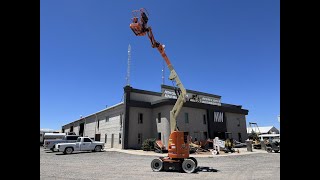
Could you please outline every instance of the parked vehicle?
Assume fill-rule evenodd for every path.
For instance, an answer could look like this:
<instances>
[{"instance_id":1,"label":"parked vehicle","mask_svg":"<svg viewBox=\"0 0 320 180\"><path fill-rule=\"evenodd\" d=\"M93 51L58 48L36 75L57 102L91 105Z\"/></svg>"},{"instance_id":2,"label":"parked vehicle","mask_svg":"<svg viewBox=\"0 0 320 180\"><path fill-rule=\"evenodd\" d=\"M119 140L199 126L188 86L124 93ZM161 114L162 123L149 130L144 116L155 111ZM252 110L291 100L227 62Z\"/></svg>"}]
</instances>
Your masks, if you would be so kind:
<instances>
[{"instance_id":1,"label":"parked vehicle","mask_svg":"<svg viewBox=\"0 0 320 180\"><path fill-rule=\"evenodd\" d=\"M78 137L77 141L74 143L59 143L55 145L55 150L57 150L59 152L63 152L63 154L70 154L75 151L93 151L97 152L101 151L104 147L104 142L93 141L88 137Z\"/></svg>"},{"instance_id":2,"label":"parked vehicle","mask_svg":"<svg viewBox=\"0 0 320 180\"><path fill-rule=\"evenodd\" d=\"M267 152L271 153L272 152L278 153L280 150L280 138L274 138L266 144L266 148Z\"/></svg>"},{"instance_id":3,"label":"parked vehicle","mask_svg":"<svg viewBox=\"0 0 320 180\"><path fill-rule=\"evenodd\" d=\"M76 142L79 136L77 135L66 135L64 134L61 139L48 139L44 141L44 149L49 149L54 152L54 150L55 144L62 143L71 143Z\"/></svg>"},{"instance_id":4,"label":"parked vehicle","mask_svg":"<svg viewBox=\"0 0 320 180\"><path fill-rule=\"evenodd\" d=\"M46 133L51 133L56 132L52 129L40 129L40 145L43 145L45 139L44 136Z\"/></svg>"},{"instance_id":5,"label":"parked vehicle","mask_svg":"<svg viewBox=\"0 0 320 180\"><path fill-rule=\"evenodd\" d=\"M263 134L258 136L260 141L264 141L266 139L270 141L273 139L280 139L280 134Z\"/></svg>"},{"instance_id":6,"label":"parked vehicle","mask_svg":"<svg viewBox=\"0 0 320 180\"><path fill-rule=\"evenodd\" d=\"M65 135L66 137L66 133L45 133L44 136L44 140L53 139L60 139L64 138Z\"/></svg>"}]
</instances>

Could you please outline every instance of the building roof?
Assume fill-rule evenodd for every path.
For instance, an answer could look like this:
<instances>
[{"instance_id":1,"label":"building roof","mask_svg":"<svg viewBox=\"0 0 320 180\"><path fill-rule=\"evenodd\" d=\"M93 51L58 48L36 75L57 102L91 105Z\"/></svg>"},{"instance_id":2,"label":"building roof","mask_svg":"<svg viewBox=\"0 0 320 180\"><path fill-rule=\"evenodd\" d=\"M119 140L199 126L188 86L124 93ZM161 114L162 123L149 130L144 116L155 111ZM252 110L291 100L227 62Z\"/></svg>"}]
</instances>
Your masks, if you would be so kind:
<instances>
[{"instance_id":1,"label":"building roof","mask_svg":"<svg viewBox=\"0 0 320 180\"><path fill-rule=\"evenodd\" d=\"M249 133L253 130L255 132L259 131L257 130L259 129L261 134L266 134L267 133L273 128L277 129L279 131L278 129L273 126L265 126L263 127L258 127L258 129L256 127L252 127L252 130L249 126L247 129L248 134Z\"/></svg>"},{"instance_id":2,"label":"building roof","mask_svg":"<svg viewBox=\"0 0 320 180\"><path fill-rule=\"evenodd\" d=\"M82 116L81 118L71 122L62 126L62 127L76 122L79 121L80 121L85 118L87 118L101 112L105 111L109 109L113 109L112 108L125 104L124 103L123 101L119 103L112 106L107 107L99 111L86 116Z\"/></svg>"}]
</instances>

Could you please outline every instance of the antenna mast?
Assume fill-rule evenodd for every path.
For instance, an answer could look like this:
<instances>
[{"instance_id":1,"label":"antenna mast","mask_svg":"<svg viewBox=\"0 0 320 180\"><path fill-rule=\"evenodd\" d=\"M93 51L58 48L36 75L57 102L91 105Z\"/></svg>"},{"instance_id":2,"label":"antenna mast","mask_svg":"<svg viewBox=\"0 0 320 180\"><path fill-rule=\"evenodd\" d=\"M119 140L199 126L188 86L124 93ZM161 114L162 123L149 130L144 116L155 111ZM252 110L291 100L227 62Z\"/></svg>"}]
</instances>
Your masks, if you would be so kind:
<instances>
[{"instance_id":1,"label":"antenna mast","mask_svg":"<svg viewBox=\"0 0 320 180\"><path fill-rule=\"evenodd\" d=\"M130 86L130 70L131 56L131 46L129 43L128 50L128 55L127 70L126 85L129 86Z\"/></svg>"},{"instance_id":2,"label":"antenna mast","mask_svg":"<svg viewBox=\"0 0 320 180\"><path fill-rule=\"evenodd\" d=\"M163 60L162 74L162 85L166 84L165 83L165 77L164 79L165 74L164 69L165 71L165 65Z\"/></svg>"}]
</instances>

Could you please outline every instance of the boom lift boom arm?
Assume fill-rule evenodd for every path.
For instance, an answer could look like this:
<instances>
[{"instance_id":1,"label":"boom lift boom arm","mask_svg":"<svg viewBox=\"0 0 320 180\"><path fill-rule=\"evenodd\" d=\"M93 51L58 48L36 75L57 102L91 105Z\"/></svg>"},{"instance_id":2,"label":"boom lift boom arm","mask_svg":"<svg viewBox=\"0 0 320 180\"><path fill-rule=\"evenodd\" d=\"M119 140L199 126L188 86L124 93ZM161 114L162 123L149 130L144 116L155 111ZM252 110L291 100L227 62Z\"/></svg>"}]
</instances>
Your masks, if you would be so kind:
<instances>
[{"instance_id":1,"label":"boom lift boom arm","mask_svg":"<svg viewBox=\"0 0 320 180\"><path fill-rule=\"evenodd\" d=\"M177 121L177 117L181 110L183 105L187 100L187 93L178 75L174 69L173 66L170 61L165 52L164 45L155 40L154 36L152 32L152 28L147 26L147 23L148 19L143 9L140 9L141 14L140 21L139 23L137 17L134 17L133 20L134 23L130 24L130 27L136 35L141 36L147 34L152 46L152 48L157 48L161 55L165 61L170 71L170 74L169 79L175 81L176 84L181 91L173 108L170 112L170 126L171 132L178 130L177 127L176 123Z\"/></svg>"}]
</instances>

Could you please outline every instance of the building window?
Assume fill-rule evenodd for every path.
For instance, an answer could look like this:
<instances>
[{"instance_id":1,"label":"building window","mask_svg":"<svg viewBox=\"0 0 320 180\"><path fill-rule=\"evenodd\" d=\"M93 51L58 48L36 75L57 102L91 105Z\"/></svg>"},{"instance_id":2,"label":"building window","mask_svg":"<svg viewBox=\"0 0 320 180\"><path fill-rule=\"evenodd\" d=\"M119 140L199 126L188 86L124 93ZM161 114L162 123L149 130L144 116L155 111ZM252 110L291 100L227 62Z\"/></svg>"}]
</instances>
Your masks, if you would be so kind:
<instances>
[{"instance_id":1,"label":"building window","mask_svg":"<svg viewBox=\"0 0 320 180\"><path fill-rule=\"evenodd\" d=\"M206 124L206 115L203 115L203 124Z\"/></svg>"},{"instance_id":2,"label":"building window","mask_svg":"<svg viewBox=\"0 0 320 180\"><path fill-rule=\"evenodd\" d=\"M161 123L161 113L158 113L158 123Z\"/></svg>"},{"instance_id":3,"label":"building window","mask_svg":"<svg viewBox=\"0 0 320 180\"><path fill-rule=\"evenodd\" d=\"M99 124L100 120L97 120L97 128L99 131L99 126L100 122Z\"/></svg>"},{"instance_id":4,"label":"building window","mask_svg":"<svg viewBox=\"0 0 320 180\"><path fill-rule=\"evenodd\" d=\"M121 133L119 133L119 144L121 144Z\"/></svg>"},{"instance_id":5,"label":"building window","mask_svg":"<svg viewBox=\"0 0 320 180\"><path fill-rule=\"evenodd\" d=\"M161 132L159 132L158 135L158 140L161 140Z\"/></svg>"},{"instance_id":6,"label":"building window","mask_svg":"<svg viewBox=\"0 0 320 180\"><path fill-rule=\"evenodd\" d=\"M203 132L204 138L204 140L207 140L208 137L207 132Z\"/></svg>"},{"instance_id":7,"label":"building window","mask_svg":"<svg viewBox=\"0 0 320 180\"><path fill-rule=\"evenodd\" d=\"M142 124L143 122L143 115L144 114L140 113L138 115L138 124Z\"/></svg>"},{"instance_id":8,"label":"building window","mask_svg":"<svg viewBox=\"0 0 320 180\"><path fill-rule=\"evenodd\" d=\"M109 116L106 116L106 122L109 122Z\"/></svg>"},{"instance_id":9,"label":"building window","mask_svg":"<svg viewBox=\"0 0 320 180\"><path fill-rule=\"evenodd\" d=\"M188 113L185 113L185 123L189 123Z\"/></svg>"},{"instance_id":10,"label":"building window","mask_svg":"<svg viewBox=\"0 0 320 180\"><path fill-rule=\"evenodd\" d=\"M237 122L239 123L237 125L239 128L240 124L240 120L241 119L237 118Z\"/></svg>"},{"instance_id":11,"label":"building window","mask_svg":"<svg viewBox=\"0 0 320 180\"><path fill-rule=\"evenodd\" d=\"M189 142L189 132L184 132L184 141L185 143Z\"/></svg>"},{"instance_id":12,"label":"building window","mask_svg":"<svg viewBox=\"0 0 320 180\"><path fill-rule=\"evenodd\" d=\"M138 144L142 144L142 133L138 133Z\"/></svg>"},{"instance_id":13,"label":"building window","mask_svg":"<svg viewBox=\"0 0 320 180\"><path fill-rule=\"evenodd\" d=\"M73 132L73 126L70 127L70 132Z\"/></svg>"},{"instance_id":14,"label":"building window","mask_svg":"<svg viewBox=\"0 0 320 180\"><path fill-rule=\"evenodd\" d=\"M239 142L243 142L242 141L241 133L238 133L239 141Z\"/></svg>"}]
</instances>

